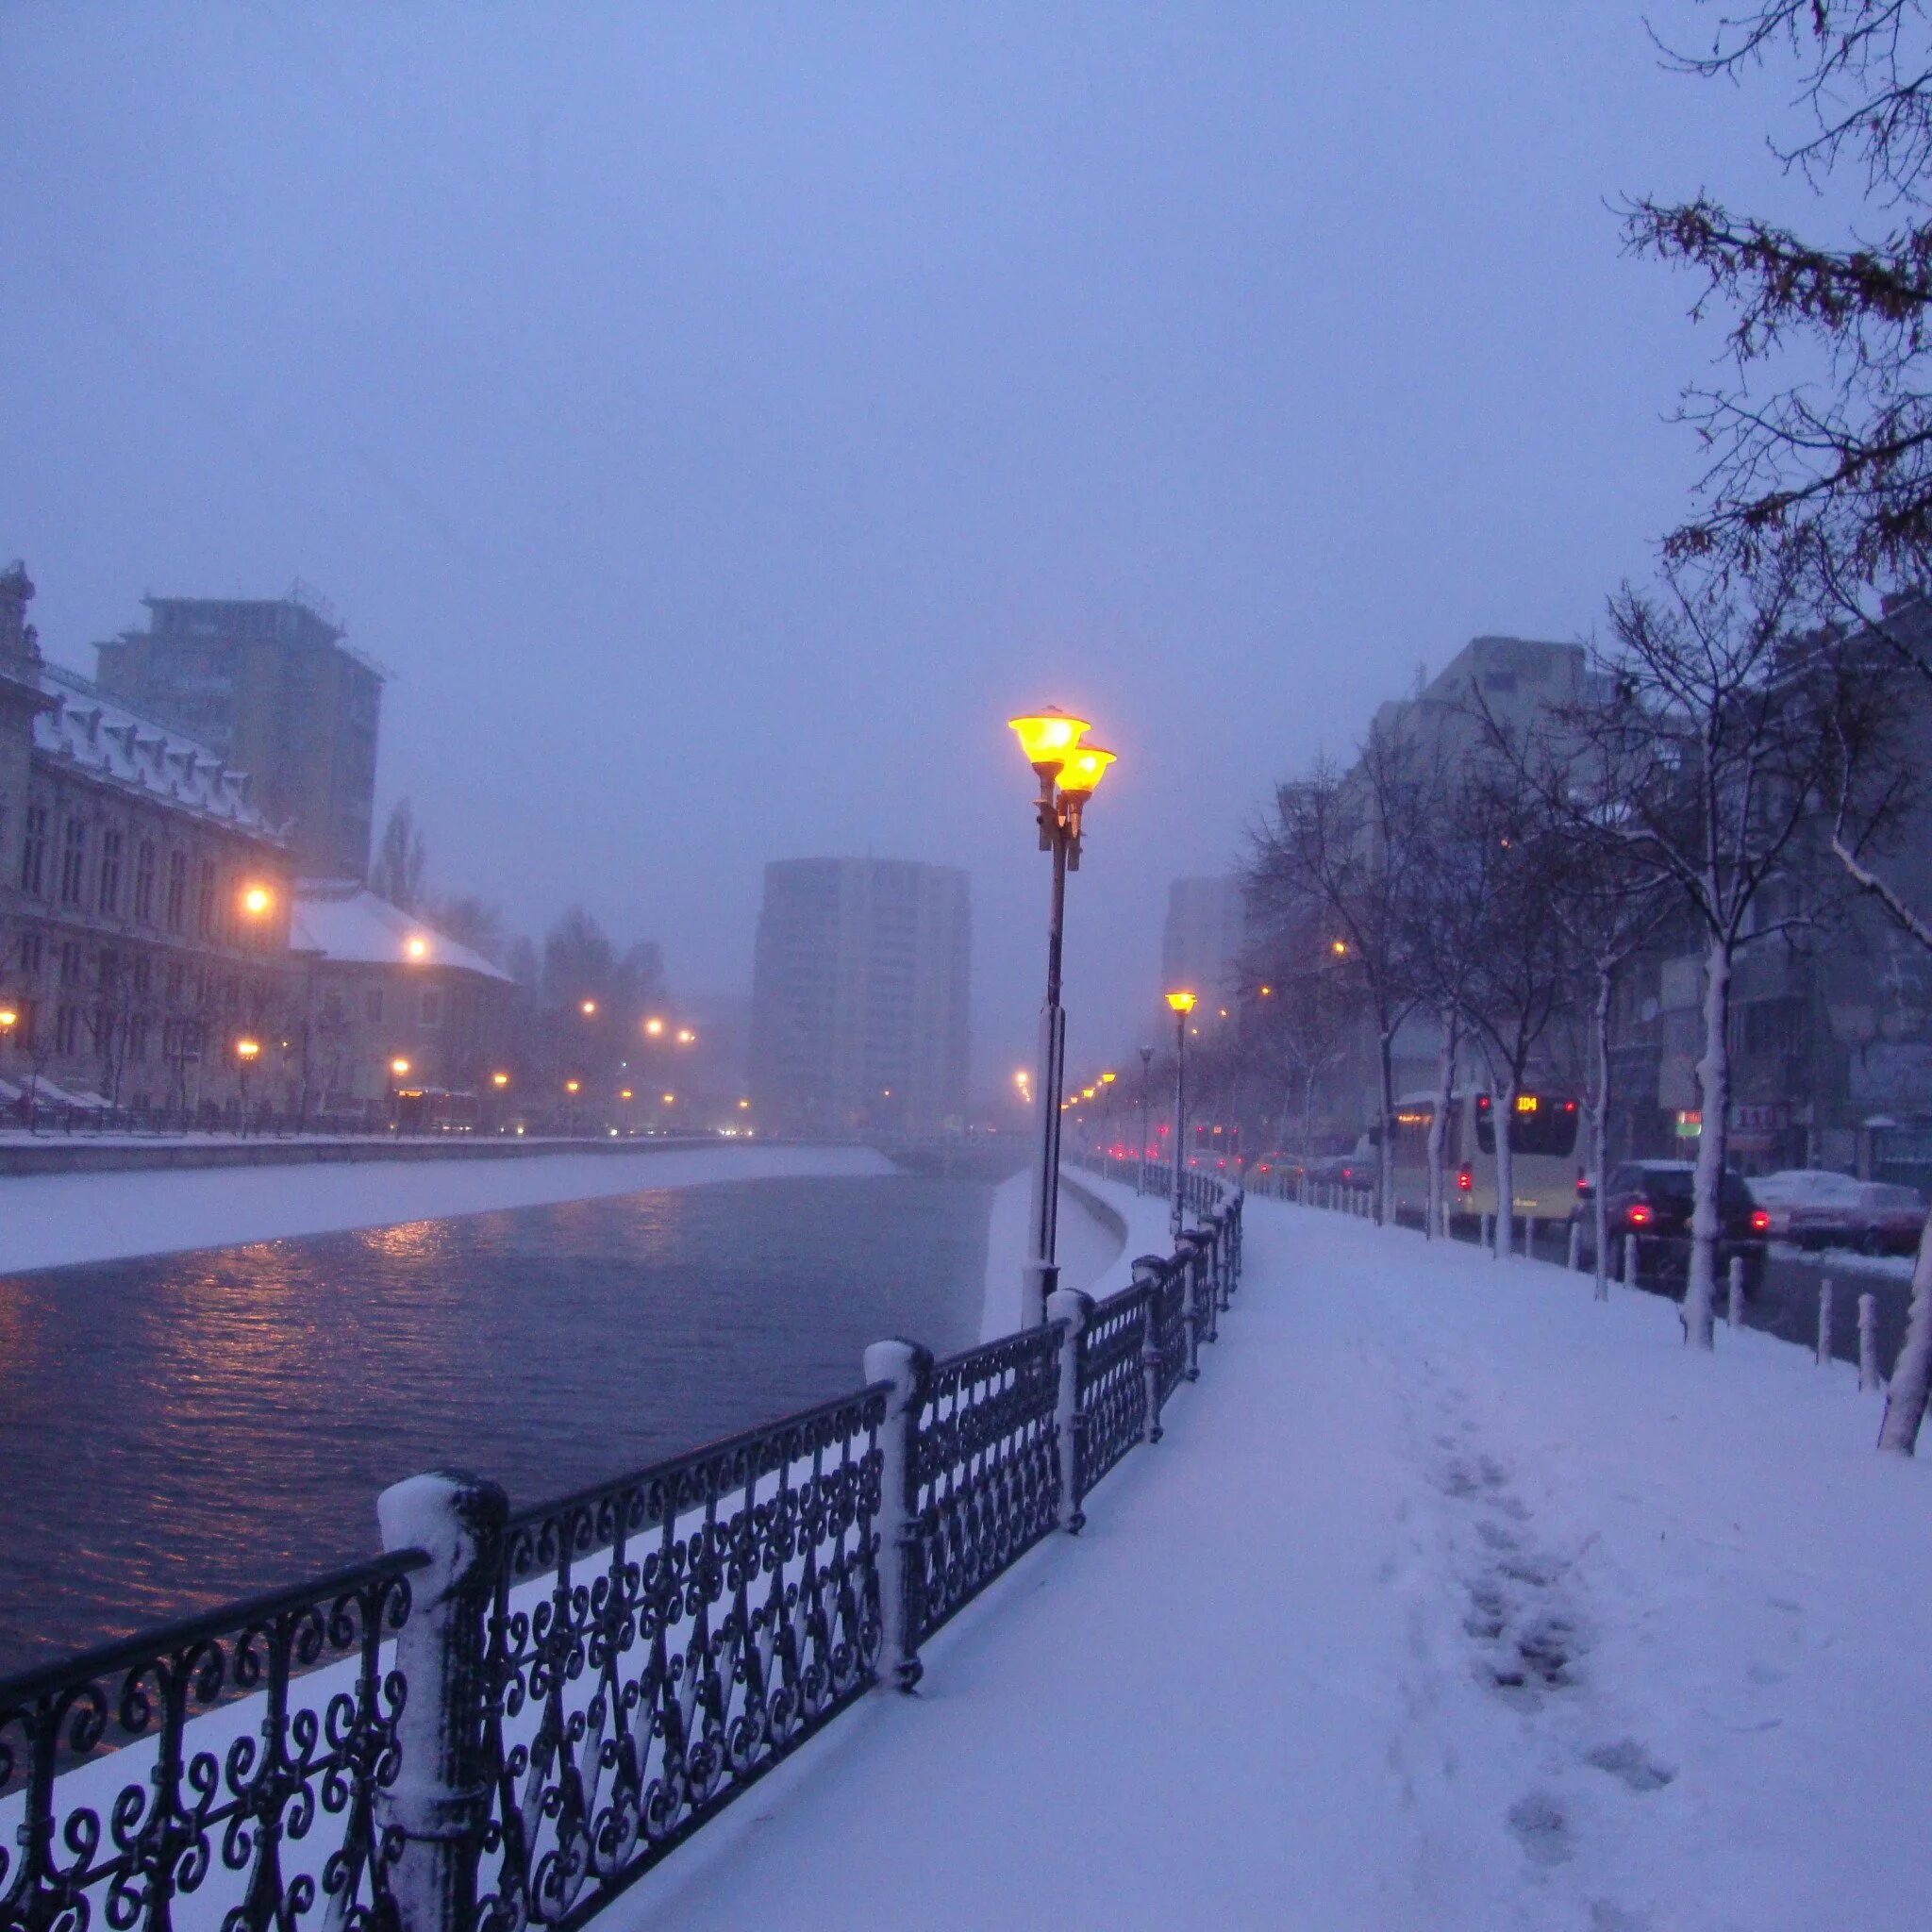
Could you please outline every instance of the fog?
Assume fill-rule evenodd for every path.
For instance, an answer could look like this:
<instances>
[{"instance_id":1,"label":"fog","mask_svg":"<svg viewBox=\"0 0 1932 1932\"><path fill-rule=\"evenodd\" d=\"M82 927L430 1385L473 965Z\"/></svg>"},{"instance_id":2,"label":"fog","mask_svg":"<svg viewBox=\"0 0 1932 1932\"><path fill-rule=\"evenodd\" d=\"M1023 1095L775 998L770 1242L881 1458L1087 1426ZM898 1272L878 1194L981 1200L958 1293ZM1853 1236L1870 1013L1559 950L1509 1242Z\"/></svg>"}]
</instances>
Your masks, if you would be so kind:
<instances>
[{"instance_id":1,"label":"fog","mask_svg":"<svg viewBox=\"0 0 1932 1932\"><path fill-rule=\"evenodd\" d=\"M773 857L871 852L963 864L974 876L975 1064L991 1076L1031 1051L1046 883L1005 716L1043 701L1082 709L1121 759L1089 814L1089 856L1071 900L1067 996L1074 1063L1149 1031L1168 881L1227 865L1273 781L1323 749L1346 752L1373 708L1481 630L1574 638L1683 509L1698 452L1668 408L1714 346L1685 319L1691 287L1619 252L1616 197L1707 186L1774 212L1793 196L1760 148L1765 103L1662 74L1635 6L1041 6L8 9L1 18L0 217L7 257L0 308L0 556L27 558L48 655L91 671L92 641L142 622L142 593L278 595L299 575L332 599L353 642L389 669L377 809L407 792L426 827L432 890L493 897L525 930L581 899L622 939L659 939L675 990L744 991L762 862Z\"/></svg>"}]
</instances>

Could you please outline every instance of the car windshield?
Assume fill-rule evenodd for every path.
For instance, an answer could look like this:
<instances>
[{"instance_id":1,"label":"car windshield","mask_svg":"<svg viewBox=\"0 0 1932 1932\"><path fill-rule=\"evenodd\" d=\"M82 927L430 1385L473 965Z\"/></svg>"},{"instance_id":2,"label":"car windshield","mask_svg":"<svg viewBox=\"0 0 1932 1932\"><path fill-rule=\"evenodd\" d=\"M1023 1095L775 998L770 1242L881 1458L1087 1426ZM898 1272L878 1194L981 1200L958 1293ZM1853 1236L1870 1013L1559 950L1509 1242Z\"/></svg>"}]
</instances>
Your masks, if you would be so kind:
<instances>
[{"instance_id":1,"label":"car windshield","mask_svg":"<svg viewBox=\"0 0 1932 1932\"><path fill-rule=\"evenodd\" d=\"M1655 1167L1637 1170L1634 1179L1636 1187L1658 1203L1689 1208L1693 1199L1694 1171L1688 1167ZM1721 1203L1724 1210L1745 1210L1753 1205L1752 1194L1741 1175L1732 1170L1726 1170L1723 1181Z\"/></svg>"}]
</instances>

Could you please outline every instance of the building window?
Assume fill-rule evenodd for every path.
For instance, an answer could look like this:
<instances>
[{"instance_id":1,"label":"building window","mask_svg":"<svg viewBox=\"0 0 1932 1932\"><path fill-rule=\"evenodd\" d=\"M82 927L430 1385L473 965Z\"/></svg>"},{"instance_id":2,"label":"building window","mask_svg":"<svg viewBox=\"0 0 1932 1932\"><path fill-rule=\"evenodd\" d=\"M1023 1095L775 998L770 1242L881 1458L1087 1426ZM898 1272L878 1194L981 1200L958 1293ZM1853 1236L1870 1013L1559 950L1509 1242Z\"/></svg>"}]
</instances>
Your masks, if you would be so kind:
<instances>
[{"instance_id":1,"label":"building window","mask_svg":"<svg viewBox=\"0 0 1932 1932\"><path fill-rule=\"evenodd\" d=\"M39 896L44 892L48 813L46 806L29 805L25 809L24 823L24 841L20 885L24 893Z\"/></svg>"},{"instance_id":2,"label":"building window","mask_svg":"<svg viewBox=\"0 0 1932 1932\"><path fill-rule=\"evenodd\" d=\"M381 1024L383 1017L383 993L381 988L372 988L366 991L364 1004L365 1021L374 1024Z\"/></svg>"},{"instance_id":3,"label":"building window","mask_svg":"<svg viewBox=\"0 0 1932 1932\"><path fill-rule=\"evenodd\" d=\"M165 983L165 1001L170 1008L177 1008L181 1006L184 996L184 968L179 962L170 964L167 970Z\"/></svg>"},{"instance_id":4,"label":"building window","mask_svg":"<svg viewBox=\"0 0 1932 1932\"><path fill-rule=\"evenodd\" d=\"M103 835L97 898L98 910L105 916L118 916L120 908L124 834L119 828L108 828Z\"/></svg>"},{"instance_id":5,"label":"building window","mask_svg":"<svg viewBox=\"0 0 1932 1932\"><path fill-rule=\"evenodd\" d=\"M72 1005L61 1005L57 1008L55 1052L61 1056L73 1056L77 1047L79 1018L79 1009Z\"/></svg>"},{"instance_id":6,"label":"building window","mask_svg":"<svg viewBox=\"0 0 1932 1932\"><path fill-rule=\"evenodd\" d=\"M150 996L152 986L152 961L146 954L141 953L135 956L131 970L132 991L136 997L144 1000Z\"/></svg>"},{"instance_id":7,"label":"building window","mask_svg":"<svg viewBox=\"0 0 1932 1932\"><path fill-rule=\"evenodd\" d=\"M21 938L19 949L22 974L25 980L30 984L38 979L42 972L44 959L44 943L42 936L37 933L27 933Z\"/></svg>"},{"instance_id":8,"label":"building window","mask_svg":"<svg viewBox=\"0 0 1932 1932\"><path fill-rule=\"evenodd\" d=\"M63 987L78 986L82 980L82 949L78 941L69 941L61 944L58 960L58 984Z\"/></svg>"},{"instance_id":9,"label":"building window","mask_svg":"<svg viewBox=\"0 0 1932 1932\"><path fill-rule=\"evenodd\" d=\"M421 1024L425 1027L438 1027L441 1023L441 994L438 990L425 989L421 996Z\"/></svg>"},{"instance_id":10,"label":"building window","mask_svg":"<svg viewBox=\"0 0 1932 1932\"><path fill-rule=\"evenodd\" d=\"M182 853L175 851L169 854L166 903L166 927L171 933L179 934L184 930L186 902L187 860Z\"/></svg>"},{"instance_id":11,"label":"building window","mask_svg":"<svg viewBox=\"0 0 1932 1932\"><path fill-rule=\"evenodd\" d=\"M143 1013L136 1013L129 1016L125 1033L125 1059L131 1065L143 1064L147 1058L149 1028L148 1016Z\"/></svg>"},{"instance_id":12,"label":"building window","mask_svg":"<svg viewBox=\"0 0 1932 1932\"><path fill-rule=\"evenodd\" d=\"M157 850L153 840L142 840L138 845L135 873L133 914L136 920L144 924L153 924L157 863Z\"/></svg>"},{"instance_id":13,"label":"building window","mask_svg":"<svg viewBox=\"0 0 1932 1932\"><path fill-rule=\"evenodd\" d=\"M198 862L196 876L196 930L203 939L214 938L216 926L216 868L212 859L203 858Z\"/></svg>"},{"instance_id":14,"label":"building window","mask_svg":"<svg viewBox=\"0 0 1932 1932\"><path fill-rule=\"evenodd\" d=\"M70 818L64 823L60 864L59 897L62 903L77 905L81 902L87 830L85 824L77 819Z\"/></svg>"},{"instance_id":15,"label":"building window","mask_svg":"<svg viewBox=\"0 0 1932 1932\"><path fill-rule=\"evenodd\" d=\"M114 1031L114 1015L110 1008L102 1008L94 1010L89 1021L92 1049L94 1056L105 1060L111 1059Z\"/></svg>"}]
</instances>

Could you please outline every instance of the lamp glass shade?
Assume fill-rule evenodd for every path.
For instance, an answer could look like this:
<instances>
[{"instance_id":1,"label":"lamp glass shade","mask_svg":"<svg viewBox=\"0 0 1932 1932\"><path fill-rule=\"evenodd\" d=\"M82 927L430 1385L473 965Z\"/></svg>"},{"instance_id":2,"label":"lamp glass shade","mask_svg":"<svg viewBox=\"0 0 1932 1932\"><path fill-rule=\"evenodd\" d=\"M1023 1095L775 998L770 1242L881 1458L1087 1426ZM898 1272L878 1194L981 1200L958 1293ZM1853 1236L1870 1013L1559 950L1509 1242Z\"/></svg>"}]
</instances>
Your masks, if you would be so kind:
<instances>
[{"instance_id":1,"label":"lamp glass shade","mask_svg":"<svg viewBox=\"0 0 1932 1932\"><path fill-rule=\"evenodd\" d=\"M1168 1006L1178 1014L1186 1014L1192 1011L1197 1003L1197 995L1191 991L1170 991L1165 996Z\"/></svg>"},{"instance_id":2,"label":"lamp glass shade","mask_svg":"<svg viewBox=\"0 0 1932 1932\"><path fill-rule=\"evenodd\" d=\"M1109 767L1116 760L1116 754L1099 747L1081 745L1071 751L1062 764L1058 779L1063 791L1091 796Z\"/></svg>"},{"instance_id":3,"label":"lamp glass shade","mask_svg":"<svg viewBox=\"0 0 1932 1932\"><path fill-rule=\"evenodd\" d=\"M1035 767L1060 768L1090 726L1088 722L1072 716L1051 706L1037 713L1009 718L1008 726L1018 735L1026 762Z\"/></svg>"}]
</instances>

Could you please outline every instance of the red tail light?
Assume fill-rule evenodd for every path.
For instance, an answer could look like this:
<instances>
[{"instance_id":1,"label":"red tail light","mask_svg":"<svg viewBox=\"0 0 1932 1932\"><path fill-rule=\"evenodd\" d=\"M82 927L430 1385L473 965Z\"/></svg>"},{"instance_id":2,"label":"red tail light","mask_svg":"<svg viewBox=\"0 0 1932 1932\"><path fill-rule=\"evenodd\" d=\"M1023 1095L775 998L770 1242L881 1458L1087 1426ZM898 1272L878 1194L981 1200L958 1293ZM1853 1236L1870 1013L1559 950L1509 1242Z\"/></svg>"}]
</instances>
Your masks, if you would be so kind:
<instances>
[{"instance_id":1,"label":"red tail light","mask_svg":"<svg viewBox=\"0 0 1932 1932\"><path fill-rule=\"evenodd\" d=\"M1751 1218L1751 1224L1753 1231L1762 1233L1769 1229L1770 1218L1767 1210L1759 1208L1753 1211Z\"/></svg>"},{"instance_id":2,"label":"red tail light","mask_svg":"<svg viewBox=\"0 0 1932 1932\"><path fill-rule=\"evenodd\" d=\"M1653 1211L1648 1206L1639 1204L1631 1206L1627 1211L1628 1224L1633 1227L1641 1227L1649 1224L1653 1219Z\"/></svg>"},{"instance_id":3,"label":"red tail light","mask_svg":"<svg viewBox=\"0 0 1932 1932\"><path fill-rule=\"evenodd\" d=\"M1589 1189L1589 1180L1586 1173L1580 1169L1576 1177L1575 1186L1576 1192L1581 1195L1587 1192Z\"/></svg>"},{"instance_id":4,"label":"red tail light","mask_svg":"<svg viewBox=\"0 0 1932 1932\"><path fill-rule=\"evenodd\" d=\"M1466 1192L1473 1190L1474 1179L1472 1165L1465 1163L1457 1171L1456 1184L1458 1191Z\"/></svg>"}]
</instances>

